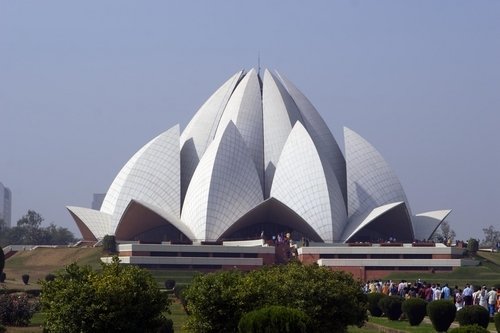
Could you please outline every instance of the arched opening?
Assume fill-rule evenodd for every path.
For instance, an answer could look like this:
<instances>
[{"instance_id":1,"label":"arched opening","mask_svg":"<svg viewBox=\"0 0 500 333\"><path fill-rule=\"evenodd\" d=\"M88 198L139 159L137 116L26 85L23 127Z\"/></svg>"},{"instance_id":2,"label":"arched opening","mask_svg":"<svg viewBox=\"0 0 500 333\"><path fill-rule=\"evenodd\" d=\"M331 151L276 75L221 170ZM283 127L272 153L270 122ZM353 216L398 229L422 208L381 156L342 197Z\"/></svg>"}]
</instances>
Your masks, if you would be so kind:
<instances>
[{"instance_id":1,"label":"arched opening","mask_svg":"<svg viewBox=\"0 0 500 333\"><path fill-rule=\"evenodd\" d=\"M163 241L169 241L177 243L191 243L190 239L182 232L170 221L160 215L151 209L132 199L125 211L116 230L115 235L116 239L120 241L139 241L147 243L159 243Z\"/></svg>"},{"instance_id":2,"label":"arched opening","mask_svg":"<svg viewBox=\"0 0 500 333\"><path fill-rule=\"evenodd\" d=\"M304 237L312 241L319 242L323 241L314 229L302 218L290 208L274 198L270 198L254 208L238 220L219 237L219 241L227 240L250 239L254 239L260 237L263 231L265 239L271 239L272 236L281 233L291 233L293 239L299 239Z\"/></svg>"}]
</instances>

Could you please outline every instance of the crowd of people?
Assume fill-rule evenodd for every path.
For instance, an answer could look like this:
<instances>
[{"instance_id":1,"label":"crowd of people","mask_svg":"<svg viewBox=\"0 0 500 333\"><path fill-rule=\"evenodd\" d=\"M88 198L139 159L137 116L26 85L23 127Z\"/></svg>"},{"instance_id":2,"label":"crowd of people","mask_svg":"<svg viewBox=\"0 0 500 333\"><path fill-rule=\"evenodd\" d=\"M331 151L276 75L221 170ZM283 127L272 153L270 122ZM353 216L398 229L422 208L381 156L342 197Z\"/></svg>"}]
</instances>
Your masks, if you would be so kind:
<instances>
[{"instance_id":1,"label":"crowd of people","mask_svg":"<svg viewBox=\"0 0 500 333\"><path fill-rule=\"evenodd\" d=\"M497 302L499 295L496 287L487 288L486 286L476 287L468 284L462 289L457 286L452 288L445 284L442 286L438 283L427 283L419 280L413 283L402 280L398 283L391 281L384 282L379 280L367 281L364 287L365 293L383 293L390 296L393 295L405 298L419 297L429 302L435 300L444 299L453 301L457 309L460 310L464 307L474 305L479 305L485 307L489 312L491 316L500 311Z\"/></svg>"}]
</instances>

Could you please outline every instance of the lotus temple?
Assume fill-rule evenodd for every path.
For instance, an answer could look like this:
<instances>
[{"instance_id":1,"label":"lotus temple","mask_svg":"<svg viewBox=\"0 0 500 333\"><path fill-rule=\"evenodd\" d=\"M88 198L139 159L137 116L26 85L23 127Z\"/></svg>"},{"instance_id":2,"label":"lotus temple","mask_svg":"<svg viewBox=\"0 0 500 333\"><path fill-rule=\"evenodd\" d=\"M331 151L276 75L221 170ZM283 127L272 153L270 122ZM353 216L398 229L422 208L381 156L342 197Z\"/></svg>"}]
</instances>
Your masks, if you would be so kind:
<instances>
[{"instance_id":1,"label":"lotus temple","mask_svg":"<svg viewBox=\"0 0 500 333\"><path fill-rule=\"evenodd\" d=\"M134 154L118 173L108 190L100 210L67 206L85 241L99 241L106 235L114 235L118 242L121 261L146 265L182 266L214 268L254 266L276 262L282 250L276 243L279 235L286 235L287 244L306 240L308 246L297 246L292 254L307 262L316 262L334 267L362 267L370 266L380 268L401 266L396 261L421 260L410 264L414 267L447 269L460 264L459 253L448 247L413 246L430 238L451 210L443 210L414 213L396 175L378 151L359 134L345 127L343 152L320 114L295 85L282 75L266 70L262 74L252 69L237 72L210 96L183 130L177 124L155 137ZM290 255L286 248L281 256ZM353 260L362 260L353 266Z\"/></svg>"}]
</instances>

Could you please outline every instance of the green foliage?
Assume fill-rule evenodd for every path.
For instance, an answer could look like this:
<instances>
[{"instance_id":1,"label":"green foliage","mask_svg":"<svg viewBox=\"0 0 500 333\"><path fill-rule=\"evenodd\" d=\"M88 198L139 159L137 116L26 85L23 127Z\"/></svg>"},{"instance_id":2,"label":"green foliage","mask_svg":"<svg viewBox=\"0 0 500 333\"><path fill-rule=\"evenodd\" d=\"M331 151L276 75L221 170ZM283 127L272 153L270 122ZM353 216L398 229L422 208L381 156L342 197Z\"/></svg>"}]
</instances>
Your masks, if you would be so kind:
<instances>
[{"instance_id":1,"label":"green foliage","mask_svg":"<svg viewBox=\"0 0 500 333\"><path fill-rule=\"evenodd\" d=\"M167 279L164 284L165 288L170 290L174 288L176 284L175 280L169 279Z\"/></svg>"},{"instance_id":2,"label":"green foliage","mask_svg":"<svg viewBox=\"0 0 500 333\"><path fill-rule=\"evenodd\" d=\"M426 314L427 302L420 298L411 298L404 301L402 305L402 309L408 319L411 326L418 326L423 320Z\"/></svg>"},{"instance_id":3,"label":"green foliage","mask_svg":"<svg viewBox=\"0 0 500 333\"><path fill-rule=\"evenodd\" d=\"M476 324L472 325L467 325L455 328L450 330L449 333L489 333L490 331L479 325ZM461 312L462 310L458 311Z\"/></svg>"},{"instance_id":4,"label":"green foliage","mask_svg":"<svg viewBox=\"0 0 500 333\"><path fill-rule=\"evenodd\" d=\"M485 237L482 242L481 244L482 246L494 248L496 245L500 240L500 231L496 230L491 224L488 228L484 228L482 229L484 233Z\"/></svg>"},{"instance_id":5,"label":"green foliage","mask_svg":"<svg viewBox=\"0 0 500 333\"><path fill-rule=\"evenodd\" d=\"M495 329L496 327L497 332L500 332L500 313L496 313L494 317Z\"/></svg>"},{"instance_id":6,"label":"green foliage","mask_svg":"<svg viewBox=\"0 0 500 333\"><path fill-rule=\"evenodd\" d=\"M55 279L55 275L51 273L47 274L45 277L45 281L53 281Z\"/></svg>"},{"instance_id":7,"label":"green foliage","mask_svg":"<svg viewBox=\"0 0 500 333\"><path fill-rule=\"evenodd\" d=\"M388 296L382 293L369 293L368 295L367 293L368 306L368 310L369 310L371 315L375 317L381 317L383 313L382 309L378 305L381 298L386 297Z\"/></svg>"},{"instance_id":8,"label":"green foliage","mask_svg":"<svg viewBox=\"0 0 500 333\"><path fill-rule=\"evenodd\" d=\"M45 329L49 332L57 333L62 332L107 332L116 331L139 332L150 332L158 330L166 322L161 312L168 311L169 302L167 294L160 292L157 284L149 272L132 265L120 265L118 258L114 256L112 264L107 265L103 263L101 271L94 271L88 266L79 266L75 263L68 266L56 275L55 279L51 281L42 281L41 303L46 316Z\"/></svg>"},{"instance_id":9,"label":"green foliage","mask_svg":"<svg viewBox=\"0 0 500 333\"><path fill-rule=\"evenodd\" d=\"M5 333L6 331L6 327L1 324L0 325L0 333Z\"/></svg>"},{"instance_id":10,"label":"green foliage","mask_svg":"<svg viewBox=\"0 0 500 333\"><path fill-rule=\"evenodd\" d=\"M430 239L435 242L447 244L449 242L451 243L454 239L456 235L455 231L453 230L447 221L443 221L440 226L440 231L436 230Z\"/></svg>"},{"instance_id":11,"label":"green foliage","mask_svg":"<svg viewBox=\"0 0 500 333\"><path fill-rule=\"evenodd\" d=\"M59 227L51 223L48 227L42 227L43 218L40 214L33 210L28 210L28 212L17 221L17 226L10 228L4 227L0 234L0 247L11 244L28 245L64 245L75 242L74 236L67 228Z\"/></svg>"},{"instance_id":12,"label":"green foliage","mask_svg":"<svg viewBox=\"0 0 500 333\"><path fill-rule=\"evenodd\" d=\"M186 287L185 285L177 285L175 289L174 288L174 293L175 297L179 300L184 310L188 315L190 314L187 308L187 300L186 300L184 292Z\"/></svg>"},{"instance_id":13,"label":"green foliage","mask_svg":"<svg viewBox=\"0 0 500 333\"><path fill-rule=\"evenodd\" d=\"M184 290L184 295L187 301L187 308L189 315L187 325L193 332L232 332L236 331L236 326L241 316L244 311L241 307L237 298L239 293L238 289L242 282L242 272L236 270L232 270L196 276L189 287Z\"/></svg>"},{"instance_id":14,"label":"green foliage","mask_svg":"<svg viewBox=\"0 0 500 333\"><path fill-rule=\"evenodd\" d=\"M389 297L384 297L380 299L378 305L383 312L387 317L388 319L393 320L398 320L400 317L402 313L402 308L403 298L398 296L387 296Z\"/></svg>"},{"instance_id":15,"label":"green foliage","mask_svg":"<svg viewBox=\"0 0 500 333\"><path fill-rule=\"evenodd\" d=\"M474 254L478 251L479 247L479 243L478 240L474 239L475 238L470 238L467 243L467 249L470 253Z\"/></svg>"},{"instance_id":16,"label":"green foliage","mask_svg":"<svg viewBox=\"0 0 500 333\"><path fill-rule=\"evenodd\" d=\"M23 274L22 276L22 280L25 285L27 285L29 281L30 276L27 274Z\"/></svg>"},{"instance_id":17,"label":"green foliage","mask_svg":"<svg viewBox=\"0 0 500 333\"><path fill-rule=\"evenodd\" d=\"M489 322L489 311L483 307L479 305L468 306L463 308L457 312L456 316L456 320L459 322L460 326L471 325L477 324L487 329Z\"/></svg>"},{"instance_id":18,"label":"green foliage","mask_svg":"<svg viewBox=\"0 0 500 333\"><path fill-rule=\"evenodd\" d=\"M354 280L350 274L343 272L334 272L326 268L315 265L302 265L298 262L285 265L266 267L244 274L238 271L226 271L196 276L185 292L188 310L190 314L187 323L188 328L195 332L236 332L236 326L243 314L264 306L285 304L289 307L301 310L311 318L311 332L345 332L348 325L362 325L366 319L367 302L366 295L362 294L360 282Z\"/></svg>"},{"instance_id":19,"label":"green foliage","mask_svg":"<svg viewBox=\"0 0 500 333\"><path fill-rule=\"evenodd\" d=\"M11 326L27 326L38 307L38 302L34 301L29 301L27 293L19 293L13 294L4 294L0 295L0 323Z\"/></svg>"},{"instance_id":20,"label":"green foliage","mask_svg":"<svg viewBox=\"0 0 500 333\"><path fill-rule=\"evenodd\" d=\"M428 303L427 308L427 313L430 319L435 330L439 332L443 332L447 331L453 321L454 321L456 313L456 308L452 301L444 300L436 300Z\"/></svg>"},{"instance_id":21,"label":"green foliage","mask_svg":"<svg viewBox=\"0 0 500 333\"><path fill-rule=\"evenodd\" d=\"M299 310L282 306L269 306L249 312L242 316L238 325L238 333L265 333L269 332L278 333L304 333L309 331L310 319L305 313Z\"/></svg>"},{"instance_id":22,"label":"green foliage","mask_svg":"<svg viewBox=\"0 0 500 333\"><path fill-rule=\"evenodd\" d=\"M160 326L156 332L157 333L174 333L173 322L171 319L164 318L164 319Z\"/></svg>"},{"instance_id":23,"label":"green foliage","mask_svg":"<svg viewBox=\"0 0 500 333\"><path fill-rule=\"evenodd\" d=\"M109 235L105 235L102 242L103 247L103 251L107 253L112 254L116 253L116 248L117 244L116 241L115 236Z\"/></svg>"}]
</instances>

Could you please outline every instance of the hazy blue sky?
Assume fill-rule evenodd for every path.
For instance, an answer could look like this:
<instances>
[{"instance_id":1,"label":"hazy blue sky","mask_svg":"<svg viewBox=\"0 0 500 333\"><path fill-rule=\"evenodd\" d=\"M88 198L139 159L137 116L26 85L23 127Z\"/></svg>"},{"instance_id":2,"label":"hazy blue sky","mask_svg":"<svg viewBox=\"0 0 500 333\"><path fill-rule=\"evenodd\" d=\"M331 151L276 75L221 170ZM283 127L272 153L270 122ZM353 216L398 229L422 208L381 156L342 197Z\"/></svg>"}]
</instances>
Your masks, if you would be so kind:
<instances>
[{"instance_id":1,"label":"hazy blue sky","mask_svg":"<svg viewBox=\"0 0 500 333\"><path fill-rule=\"evenodd\" d=\"M400 178L414 213L449 208L454 209L448 219L459 238L483 237L481 228L492 225L500 229L500 1L248 1L244 3L237 1L0 1L0 179L13 193L13 223L30 208L39 211L46 219L78 233L65 205L90 206L93 192L105 192L124 163L147 141L178 123L184 128L197 109L223 82L240 69L255 67L260 53L262 67L278 70L295 83L315 105L343 148L343 125L353 129L375 146Z\"/></svg>"}]
</instances>

